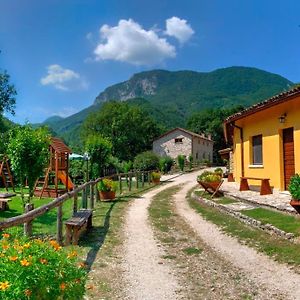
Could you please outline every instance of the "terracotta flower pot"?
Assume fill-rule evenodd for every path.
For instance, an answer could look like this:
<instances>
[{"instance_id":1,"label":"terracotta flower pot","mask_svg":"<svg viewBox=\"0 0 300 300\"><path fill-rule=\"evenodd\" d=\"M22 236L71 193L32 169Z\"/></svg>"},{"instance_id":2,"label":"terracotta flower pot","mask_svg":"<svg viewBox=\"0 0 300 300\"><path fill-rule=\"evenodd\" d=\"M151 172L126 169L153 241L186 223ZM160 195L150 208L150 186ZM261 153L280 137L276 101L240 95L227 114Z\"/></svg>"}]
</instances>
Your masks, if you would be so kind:
<instances>
[{"instance_id":1,"label":"terracotta flower pot","mask_svg":"<svg viewBox=\"0 0 300 300\"><path fill-rule=\"evenodd\" d=\"M152 183L156 184L160 184L160 178L155 178L157 179L152 179Z\"/></svg>"},{"instance_id":2,"label":"terracotta flower pot","mask_svg":"<svg viewBox=\"0 0 300 300\"><path fill-rule=\"evenodd\" d=\"M214 182L208 182L202 181L198 181L199 184L204 187L205 186L206 188L210 188L214 190L216 190L220 183L220 181Z\"/></svg>"},{"instance_id":3,"label":"terracotta flower pot","mask_svg":"<svg viewBox=\"0 0 300 300\"><path fill-rule=\"evenodd\" d=\"M300 200L293 199L290 201L290 205L300 214Z\"/></svg>"},{"instance_id":4,"label":"terracotta flower pot","mask_svg":"<svg viewBox=\"0 0 300 300\"><path fill-rule=\"evenodd\" d=\"M115 199L115 194L117 194L113 191L107 191L109 192L103 191L99 191L100 200L104 201L107 200L111 200Z\"/></svg>"}]
</instances>

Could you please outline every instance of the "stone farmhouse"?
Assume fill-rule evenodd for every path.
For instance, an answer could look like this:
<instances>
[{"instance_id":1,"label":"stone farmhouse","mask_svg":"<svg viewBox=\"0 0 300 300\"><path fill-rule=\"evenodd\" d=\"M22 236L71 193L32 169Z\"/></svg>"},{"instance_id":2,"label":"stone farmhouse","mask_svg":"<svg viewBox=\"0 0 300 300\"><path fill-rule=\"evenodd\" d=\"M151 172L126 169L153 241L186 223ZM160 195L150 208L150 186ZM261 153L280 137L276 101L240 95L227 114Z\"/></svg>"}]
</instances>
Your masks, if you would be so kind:
<instances>
[{"instance_id":1,"label":"stone farmhouse","mask_svg":"<svg viewBox=\"0 0 300 300\"><path fill-rule=\"evenodd\" d=\"M194 161L201 161L205 160L212 161L213 157L213 146L214 142L212 141L211 136L206 136L203 134L197 134L182 128L175 128L165 133L161 136L154 140L153 145L153 152L160 156L169 156L174 159L176 159L178 155L184 155L188 158L192 154Z\"/></svg>"}]
</instances>

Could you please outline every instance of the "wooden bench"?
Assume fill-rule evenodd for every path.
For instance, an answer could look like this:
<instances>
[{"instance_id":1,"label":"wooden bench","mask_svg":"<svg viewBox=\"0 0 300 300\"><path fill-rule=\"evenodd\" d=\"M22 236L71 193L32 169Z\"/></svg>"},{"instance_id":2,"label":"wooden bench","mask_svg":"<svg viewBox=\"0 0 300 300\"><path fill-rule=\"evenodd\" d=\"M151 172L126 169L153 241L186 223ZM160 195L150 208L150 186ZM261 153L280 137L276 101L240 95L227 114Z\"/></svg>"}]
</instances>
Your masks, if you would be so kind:
<instances>
[{"instance_id":1,"label":"wooden bench","mask_svg":"<svg viewBox=\"0 0 300 300\"><path fill-rule=\"evenodd\" d=\"M66 228L66 245L72 244L77 246L80 235L84 230L89 230L92 226L92 210L88 209L82 209L75 213L74 214L70 219L65 222Z\"/></svg>"},{"instance_id":2,"label":"wooden bench","mask_svg":"<svg viewBox=\"0 0 300 300\"><path fill-rule=\"evenodd\" d=\"M240 186L240 191L245 191L249 190L248 179L251 180L259 180L261 181L260 194L261 195L265 195L272 194L272 190L270 186L269 180L270 180L269 178L265 178L247 177L241 177Z\"/></svg>"},{"instance_id":3,"label":"wooden bench","mask_svg":"<svg viewBox=\"0 0 300 300\"><path fill-rule=\"evenodd\" d=\"M0 197L0 211L4 211L9 210L9 207L8 202L12 200L9 198L1 199Z\"/></svg>"}]
</instances>

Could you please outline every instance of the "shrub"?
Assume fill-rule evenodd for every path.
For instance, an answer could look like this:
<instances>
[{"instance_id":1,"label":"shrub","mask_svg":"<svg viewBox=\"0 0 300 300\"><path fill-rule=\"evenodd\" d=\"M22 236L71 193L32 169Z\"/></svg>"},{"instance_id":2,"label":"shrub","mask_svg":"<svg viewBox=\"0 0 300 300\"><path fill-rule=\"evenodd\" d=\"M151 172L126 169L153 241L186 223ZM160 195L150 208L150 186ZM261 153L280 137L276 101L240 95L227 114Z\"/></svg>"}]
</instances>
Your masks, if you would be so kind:
<instances>
[{"instance_id":1,"label":"shrub","mask_svg":"<svg viewBox=\"0 0 300 300\"><path fill-rule=\"evenodd\" d=\"M191 170L193 167L193 156L191 155L189 155L189 169Z\"/></svg>"},{"instance_id":2,"label":"shrub","mask_svg":"<svg viewBox=\"0 0 300 300\"><path fill-rule=\"evenodd\" d=\"M161 178L161 174L158 172L152 172L151 175L151 180L157 180Z\"/></svg>"},{"instance_id":3,"label":"shrub","mask_svg":"<svg viewBox=\"0 0 300 300\"><path fill-rule=\"evenodd\" d=\"M150 151L146 151L137 155L134 160L134 169L135 169L143 171L148 171L158 169L159 165L159 158L154 152Z\"/></svg>"},{"instance_id":4,"label":"shrub","mask_svg":"<svg viewBox=\"0 0 300 300\"><path fill-rule=\"evenodd\" d=\"M221 180L221 176L219 174L207 171L205 171L197 177L197 181L210 182L219 182Z\"/></svg>"},{"instance_id":5,"label":"shrub","mask_svg":"<svg viewBox=\"0 0 300 300\"><path fill-rule=\"evenodd\" d=\"M0 245L0 297L2 300L15 299L41 299L45 300L56 299L78 299L84 296L85 288L86 272L84 268L84 264L79 262L77 258L77 253L73 250L68 251L62 248L54 241L43 241L39 239L31 240L24 238L12 238L9 234L3 233Z\"/></svg>"},{"instance_id":6,"label":"shrub","mask_svg":"<svg viewBox=\"0 0 300 300\"><path fill-rule=\"evenodd\" d=\"M293 199L296 200L300 200L300 178L299 174L295 174L295 175L291 177L290 182L288 186L289 192L290 192Z\"/></svg>"},{"instance_id":7,"label":"shrub","mask_svg":"<svg viewBox=\"0 0 300 300\"><path fill-rule=\"evenodd\" d=\"M87 169L86 165L86 161L82 160L70 160L69 169L69 173L72 178L75 182L79 182L77 181L82 180L86 177L86 169Z\"/></svg>"},{"instance_id":8,"label":"shrub","mask_svg":"<svg viewBox=\"0 0 300 300\"><path fill-rule=\"evenodd\" d=\"M182 172L184 169L185 160L185 156L183 155L178 155L177 159L179 167L179 168Z\"/></svg>"},{"instance_id":9,"label":"shrub","mask_svg":"<svg viewBox=\"0 0 300 300\"><path fill-rule=\"evenodd\" d=\"M215 173L221 176L223 175L223 171L222 168L217 168L214 170L214 174Z\"/></svg>"},{"instance_id":10,"label":"shrub","mask_svg":"<svg viewBox=\"0 0 300 300\"><path fill-rule=\"evenodd\" d=\"M159 167L161 172L166 173L170 171L172 167L173 163L173 159L171 157L167 156L160 158L159 161Z\"/></svg>"},{"instance_id":11,"label":"shrub","mask_svg":"<svg viewBox=\"0 0 300 300\"><path fill-rule=\"evenodd\" d=\"M99 181L98 184L98 189L99 191L108 192L112 191L114 192L116 191L118 187L118 183L110 179L106 179L106 178L104 179Z\"/></svg>"}]
</instances>

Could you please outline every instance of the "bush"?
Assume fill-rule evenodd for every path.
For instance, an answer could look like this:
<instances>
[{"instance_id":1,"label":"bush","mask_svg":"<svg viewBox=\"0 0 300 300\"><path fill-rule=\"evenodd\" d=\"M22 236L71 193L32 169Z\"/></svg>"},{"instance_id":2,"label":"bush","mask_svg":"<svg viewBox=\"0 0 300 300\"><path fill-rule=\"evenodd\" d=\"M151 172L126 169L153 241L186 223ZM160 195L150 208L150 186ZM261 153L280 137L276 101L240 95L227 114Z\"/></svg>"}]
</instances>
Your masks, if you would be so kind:
<instances>
[{"instance_id":1,"label":"bush","mask_svg":"<svg viewBox=\"0 0 300 300\"><path fill-rule=\"evenodd\" d=\"M222 178L223 172L222 168L217 168L214 170L214 174L215 173L221 176Z\"/></svg>"},{"instance_id":2,"label":"bush","mask_svg":"<svg viewBox=\"0 0 300 300\"><path fill-rule=\"evenodd\" d=\"M134 164L133 165L135 170L147 171L154 170L158 169L159 165L159 158L154 152L150 151L146 151L137 155L134 160Z\"/></svg>"},{"instance_id":3,"label":"bush","mask_svg":"<svg viewBox=\"0 0 300 300\"><path fill-rule=\"evenodd\" d=\"M151 180L157 180L161 178L161 174L158 172L152 172L151 175Z\"/></svg>"},{"instance_id":4,"label":"bush","mask_svg":"<svg viewBox=\"0 0 300 300\"><path fill-rule=\"evenodd\" d=\"M103 179L98 182L98 189L99 191L108 192L112 191L114 192L116 191L118 187L118 183L110 179Z\"/></svg>"},{"instance_id":5,"label":"bush","mask_svg":"<svg viewBox=\"0 0 300 300\"><path fill-rule=\"evenodd\" d=\"M17 300L28 299L41 299L45 300L56 299L78 299L83 297L85 291L84 286L85 286L86 274L83 263L79 263L77 257L77 253L72 250L67 251L63 249L54 241L43 241L39 239L31 240L23 238L19 239L13 238L8 234L4 233L0 245L0 296L2 300L19 299Z\"/></svg>"},{"instance_id":6,"label":"bush","mask_svg":"<svg viewBox=\"0 0 300 300\"><path fill-rule=\"evenodd\" d=\"M189 155L189 169L191 170L193 167L193 156L191 155Z\"/></svg>"},{"instance_id":7,"label":"bush","mask_svg":"<svg viewBox=\"0 0 300 300\"><path fill-rule=\"evenodd\" d=\"M167 156L165 157L163 157L159 159L159 168L161 172L166 173L170 171L172 167L173 163L173 159L171 157Z\"/></svg>"},{"instance_id":8,"label":"bush","mask_svg":"<svg viewBox=\"0 0 300 300\"><path fill-rule=\"evenodd\" d=\"M184 155L178 155L177 159L179 167L180 170L183 171L184 171L185 157Z\"/></svg>"},{"instance_id":9,"label":"bush","mask_svg":"<svg viewBox=\"0 0 300 300\"><path fill-rule=\"evenodd\" d=\"M197 177L197 181L210 182L217 182L221 181L221 176L219 174L207 171L205 171Z\"/></svg>"},{"instance_id":10,"label":"bush","mask_svg":"<svg viewBox=\"0 0 300 300\"><path fill-rule=\"evenodd\" d=\"M84 180L86 176L86 169L87 169L86 165L86 161L82 160L70 160L69 169L69 173L73 180L77 183L81 180Z\"/></svg>"},{"instance_id":11,"label":"bush","mask_svg":"<svg viewBox=\"0 0 300 300\"><path fill-rule=\"evenodd\" d=\"M294 200L300 200L300 178L299 174L295 174L295 175L291 177L290 182L288 186L289 191L291 195Z\"/></svg>"}]
</instances>

